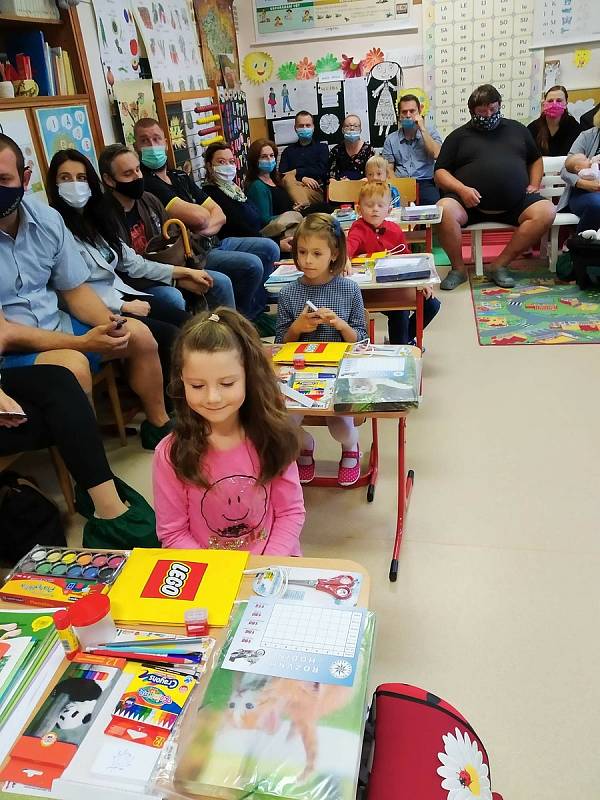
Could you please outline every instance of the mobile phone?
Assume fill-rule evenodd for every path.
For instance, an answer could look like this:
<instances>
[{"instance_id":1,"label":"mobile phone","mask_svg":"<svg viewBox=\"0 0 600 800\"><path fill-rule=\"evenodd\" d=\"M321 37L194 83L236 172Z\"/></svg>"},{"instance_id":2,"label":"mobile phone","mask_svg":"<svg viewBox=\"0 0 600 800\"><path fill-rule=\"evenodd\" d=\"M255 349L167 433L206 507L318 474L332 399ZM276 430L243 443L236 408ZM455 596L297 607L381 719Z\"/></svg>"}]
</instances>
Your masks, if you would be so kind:
<instances>
[{"instance_id":1,"label":"mobile phone","mask_svg":"<svg viewBox=\"0 0 600 800\"><path fill-rule=\"evenodd\" d=\"M318 311L317 307L309 300L307 300L306 303L306 305L311 311L316 312Z\"/></svg>"},{"instance_id":2,"label":"mobile phone","mask_svg":"<svg viewBox=\"0 0 600 800\"><path fill-rule=\"evenodd\" d=\"M115 329L117 330L121 329L123 325L127 322L127 319L125 318L121 318L117 321Z\"/></svg>"},{"instance_id":3,"label":"mobile phone","mask_svg":"<svg viewBox=\"0 0 600 800\"><path fill-rule=\"evenodd\" d=\"M14 418L17 419L26 419L28 415L24 412L10 411L0 411L0 419L7 419L9 420Z\"/></svg>"}]
</instances>

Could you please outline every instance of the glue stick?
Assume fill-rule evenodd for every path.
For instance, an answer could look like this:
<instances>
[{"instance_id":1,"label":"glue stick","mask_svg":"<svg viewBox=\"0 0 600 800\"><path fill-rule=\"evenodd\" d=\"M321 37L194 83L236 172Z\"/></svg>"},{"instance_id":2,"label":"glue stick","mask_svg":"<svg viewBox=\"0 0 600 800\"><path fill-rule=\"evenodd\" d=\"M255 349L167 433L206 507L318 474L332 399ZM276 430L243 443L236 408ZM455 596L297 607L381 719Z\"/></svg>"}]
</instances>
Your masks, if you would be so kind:
<instances>
[{"instance_id":1,"label":"glue stick","mask_svg":"<svg viewBox=\"0 0 600 800\"><path fill-rule=\"evenodd\" d=\"M69 612L65 609L59 609L54 614L54 623L58 633L59 638L64 649L67 659L71 660L80 649L79 641L70 620Z\"/></svg>"}]
</instances>

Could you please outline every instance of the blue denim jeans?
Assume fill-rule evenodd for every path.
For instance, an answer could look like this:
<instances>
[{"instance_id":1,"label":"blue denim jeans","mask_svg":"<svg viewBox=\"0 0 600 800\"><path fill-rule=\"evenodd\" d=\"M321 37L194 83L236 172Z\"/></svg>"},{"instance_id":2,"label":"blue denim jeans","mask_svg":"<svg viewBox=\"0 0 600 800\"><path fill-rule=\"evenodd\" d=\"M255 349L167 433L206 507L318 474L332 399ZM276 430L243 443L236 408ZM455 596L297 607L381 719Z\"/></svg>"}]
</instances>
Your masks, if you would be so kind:
<instances>
[{"instance_id":1,"label":"blue denim jeans","mask_svg":"<svg viewBox=\"0 0 600 800\"><path fill-rule=\"evenodd\" d=\"M402 311L385 312L388 319L388 334L390 344L407 344L413 341L416 337L416 312ZM441 305L439 300L434 297L424 299L423 312L423 327L425 328L437 314Z\"/></svg>"},{"instance_id":2,"label":"blue denim jeans","mask_svg":"<svg viewBox=\"0 0 600 800\"><path fill-rule=\"evenodd\" d=\"M280 257L279 246L270 239L257 237L228 237L209 252L206 263L207 269L225 274L231 281L237 309L250 320L255 320L264 310L267 303L267 295L264 287L264 283L273 270L274 261Z\"/></svg>"},{"instance_id":3,"label":"blue denim jeans","mask_svg":"<svg viewBox=\"0 0 600 800\"><path fill-rule=\"evenodd\" d=\"M574 187L569 198L569 207L570 211L580 217L580 221L577 227L577 233L590 229L598 230L600 227L600 193L587 191Z\"/></svg>"},{"instance_id":4,"label":"blue denim jeans","mask_svg":"<svg viewBox=\"0 0 600 800\"><path fill-rule=\"evenodd\" d=\"M213 286L205 295L209 308L215 308L219 306L224 306L235 309L236 305L233 288L230 278L221 272L207 270L208 274L213 278ZM172 306L180 310L185 310L186 306L185 300L180 290L173 286L166 284L152 287L146 290L150 294L159 299L164 303Z\"/></svg>"}]
</instances>

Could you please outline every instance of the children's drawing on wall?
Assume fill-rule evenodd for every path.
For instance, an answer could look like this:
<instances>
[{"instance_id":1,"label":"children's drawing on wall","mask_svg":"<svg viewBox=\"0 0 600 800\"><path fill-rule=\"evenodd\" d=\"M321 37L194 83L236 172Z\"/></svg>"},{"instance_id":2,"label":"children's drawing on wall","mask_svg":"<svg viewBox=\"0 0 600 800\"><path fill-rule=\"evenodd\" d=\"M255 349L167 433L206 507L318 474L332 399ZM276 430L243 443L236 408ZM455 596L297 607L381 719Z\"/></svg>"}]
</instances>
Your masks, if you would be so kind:
<instances>
[{"instance_id":1,"label":"children's drawing on wall","mask_svg":"<svg viewBox=\"0 0 600 800\"><path fill-rule=\"evenodd\" d=\"M151 80L138 80L136 81L123 81L115 84L114 90L125 143L131 147L134 141L133 128L136 121L145 117L157 118Z\"/></svg>"},{"instance_id":2,"label":"children's drawing on wall","mask_svg":"<svg viewBox=\"0 0 600 800\"><path fill-rule=\"evenodd\" d=\"M317 83L313 80L293 80L289 81L273 81L266 84L263 93L266 119L278 119L293 118L298 110L305 110L314 115L318 113L317 94Z\"/></svg>"},{"instance_id":3,"label":"children's drawing on wall","mask_svg":"<svg viewBox=\"0 0 600 800\"><path fill-rule=\"evenodd\" d=\"M290 103L289 90L286 83L283 83L281 92L282 104L282 111L285 115L286 111L292 113L295 112Z\"/></svg>"},{"instance_id":4,"label":"children's drawing on wall","mask_svg":"<svg viewBox=\"0 0 600 800\"><path fill-rule=\"evenodd\" d=\"M368 82L369 96L369 116L372 135L371 144L376 147L382 146L385 139L390 132L396 125L396 100L398 92L403 84L403 71L399 64L389 61L384 61L375 65L369 74Z\"/></svg>"}]
</instances>

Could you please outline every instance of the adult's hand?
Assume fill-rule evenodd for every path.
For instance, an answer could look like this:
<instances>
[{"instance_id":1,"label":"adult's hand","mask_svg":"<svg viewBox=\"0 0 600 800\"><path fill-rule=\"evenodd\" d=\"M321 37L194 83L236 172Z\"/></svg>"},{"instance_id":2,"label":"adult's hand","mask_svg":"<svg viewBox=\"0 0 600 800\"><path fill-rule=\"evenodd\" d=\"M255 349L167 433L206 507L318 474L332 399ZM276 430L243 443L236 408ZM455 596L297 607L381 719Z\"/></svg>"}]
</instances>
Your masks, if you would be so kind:
<instances>
[{"instance_id":1,"label":"adult's hand","mask_svg":"<svg viewBox=\"0 0 600 800\"><path fill-rule=\"evenodd\" d=\"M530 194L538 192L540 190L540 186L539 185L529 184L526 189L526 194Z\"/></svg>"},{"instance_id":2,"label":"adult's hand","mask_svg":"<svg viewBox=\"0 0 600 800\"><path fill-rule=\"evenodd\" d=\"M113 317L111 322L96 326L92 328L83 335L78 338L82 345L82 351L94 352L104 354L111 354L118 353L127 347L130 336L130 332L126 330L126 325L119 329L117 326L119 319L118 317Z\"/></svg>"},{"instance_id":3,"label":"adult's hand","mask_svg":"<svg viewBox=\"0 0 600 800\"><path fill-rule=\"evenodd\" d=\"M122 312L131 314L140 317L145 317L149 315L151 308L150 303L146 301L135 299L135 300L124 302L121 308Z\"/></svg>"},{"instance_id":4,"label":"adult's hand","mask_svg":"<svg viewBox=\"0 0 600 800\"><path fill-rule=\"evenodd\" d=\"M288 253L292 252L292 246L293 236L289 236L280 240L279 244L280 248L280 251Z\"/></svg>"},{"instance_id":5,"label":"adult's hand","mask_svg":"<svg viewBox=\"0 0 600 800\"><path fill-rule=\"evenodd\" d=\"M425 124L423 118L420 114L416 114L413 118L413 119L419 130L423 131L425 128Z\"/></svg>"},{"instance_id":6,"label":"adult's hand","mask_svg":"<svg viewBox=\"0 0 600 800\"><path fill-rule=\"evenodd\" d=\"M203 270L199 270L190 268L181 267L177 268L177 285L196 294L204 294L212 287L213 283L211 276Z\"/></svg>"},{"instance_id":7,"label":"adult's hand","mask_svg":"<svg viewBox=\"0 0 600 800\"><path fill-rule=\"evenodd\" d=\"M28 421L26 416L21 416L24 413L22 408L19 404L0 389L0 427L11 428L16 427ZM4 416L5 414L15 414L20 416Z\"/></svg>"},{"instance_id":8,"label":"adult's hand","mask_svg":"<svg viewBox=\"0 0 600 800\"><path fill-rule=\"evenodd\" d=\"M459 195L463 203L466 208L471 208L475 207L479 205L481 199L481 195L475 188L466 186L460 190Z\"/></svg>"},{"instance_id":9,"label":"adult's hand","mask_svg":"<svg viewBox=\"0 0 600 800\"><path fill-rule=\"evenodd\" d=\"M301 183L309 188L317 190L320 188L318 181L312 178L306 176L302 178Z\"/></svg>"}]
</instances>

